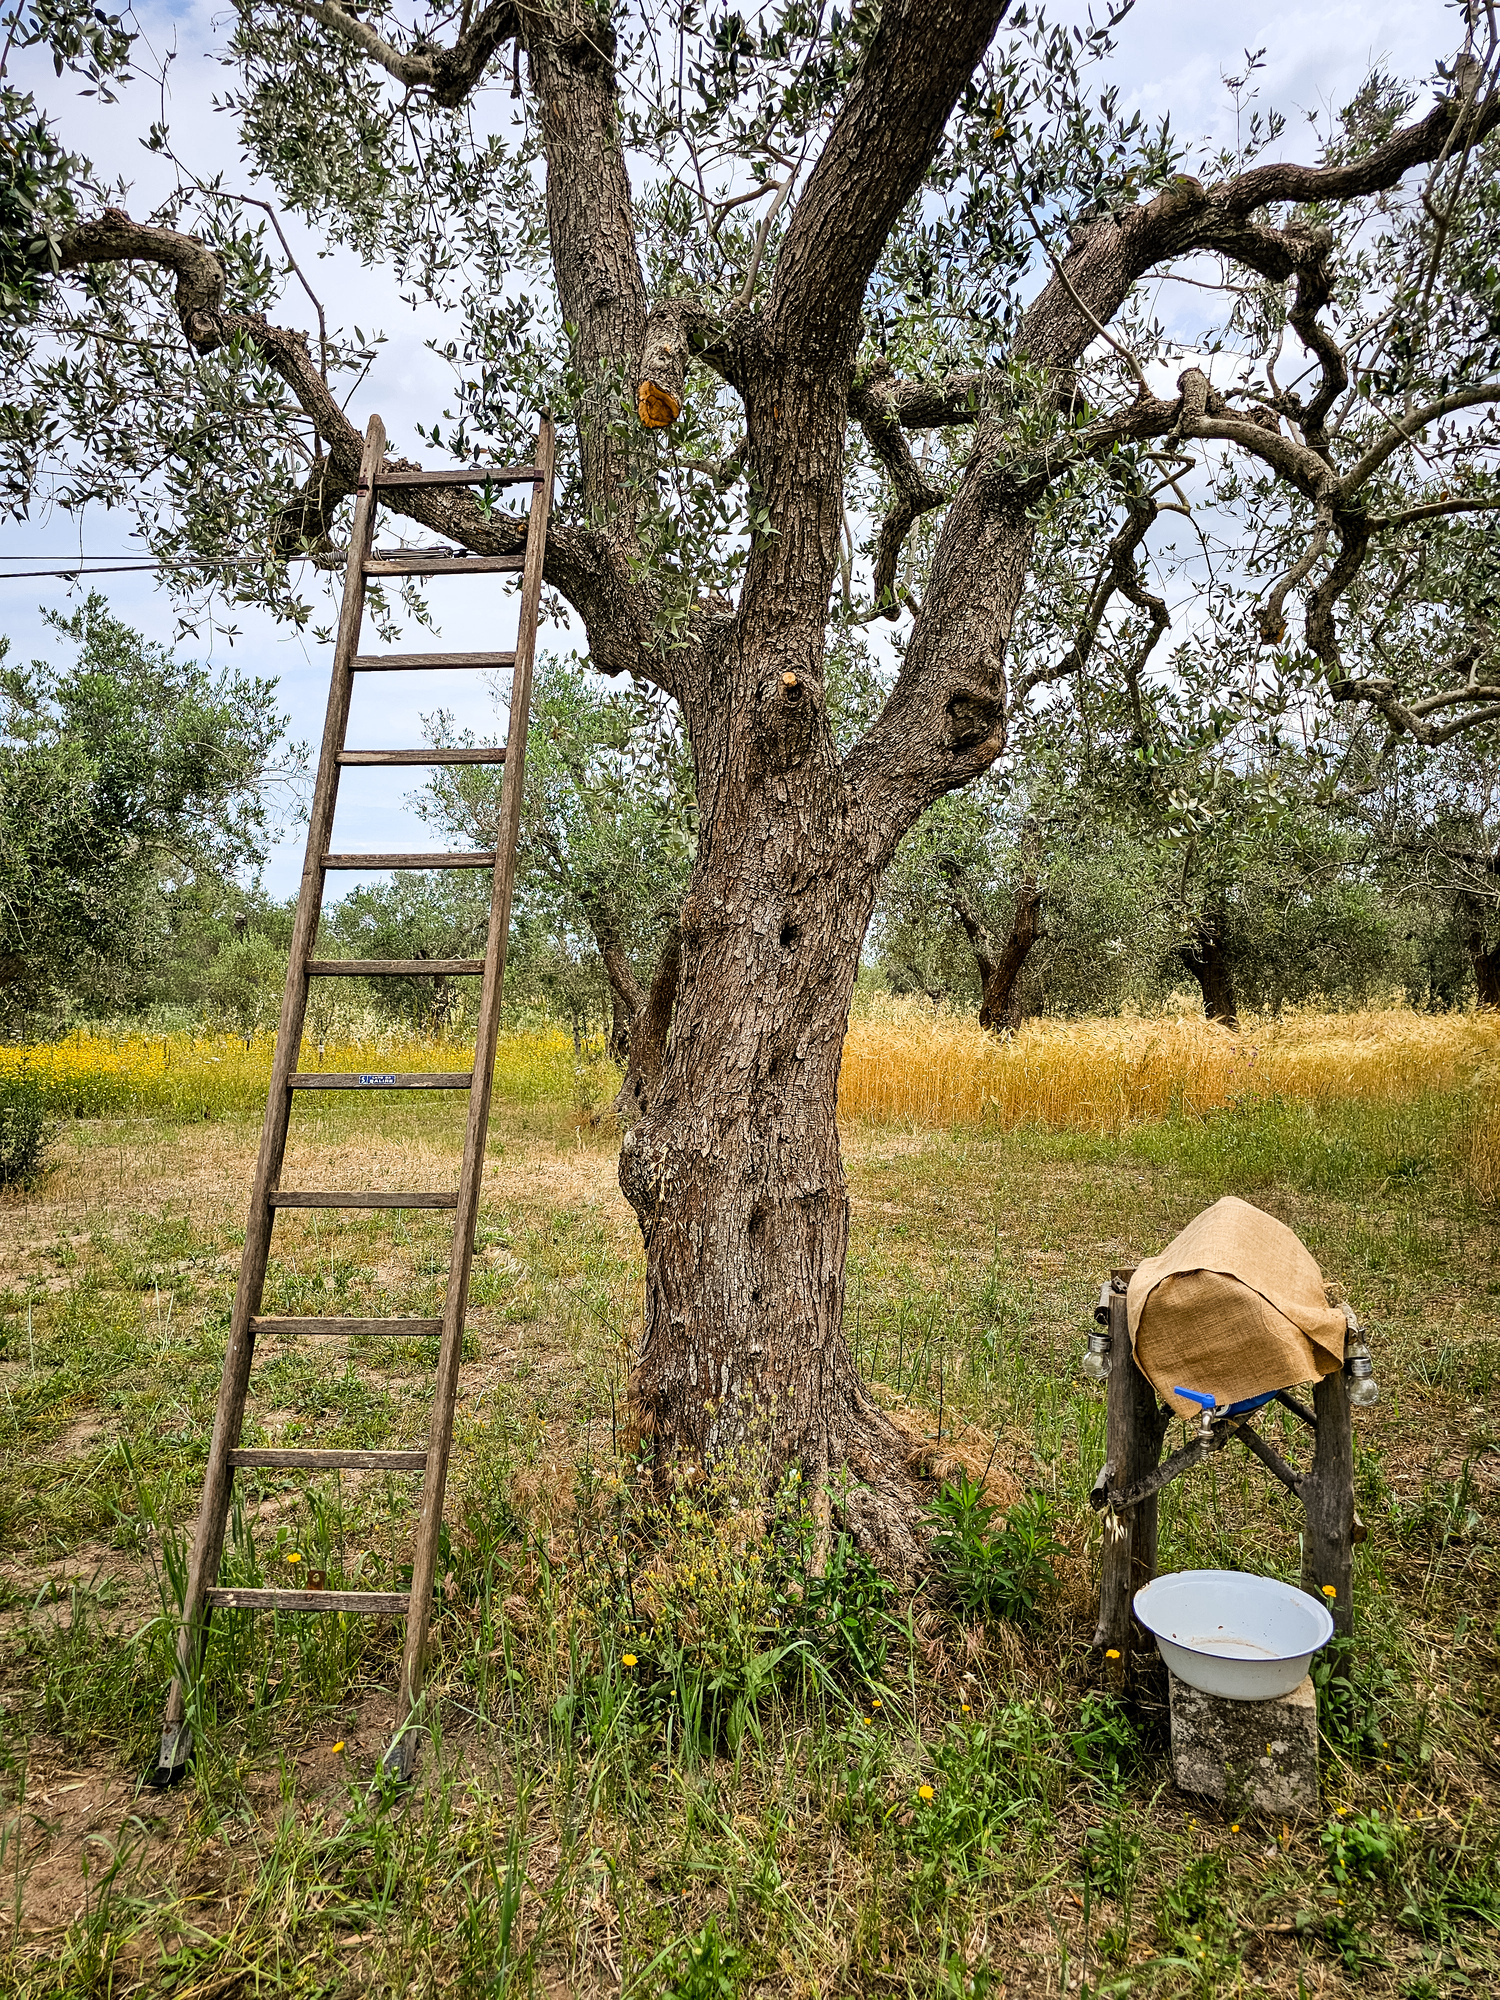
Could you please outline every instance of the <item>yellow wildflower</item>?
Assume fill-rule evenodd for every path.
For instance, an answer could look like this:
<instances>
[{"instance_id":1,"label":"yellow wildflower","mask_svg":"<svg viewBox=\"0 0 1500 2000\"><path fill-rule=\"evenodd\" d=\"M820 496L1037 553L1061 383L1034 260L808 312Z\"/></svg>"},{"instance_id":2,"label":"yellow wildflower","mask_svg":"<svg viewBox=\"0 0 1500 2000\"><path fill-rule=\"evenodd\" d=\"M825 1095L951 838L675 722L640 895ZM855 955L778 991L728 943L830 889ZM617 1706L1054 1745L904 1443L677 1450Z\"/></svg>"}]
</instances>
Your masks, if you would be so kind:
<instances>
[{"instance_id":1,"label":"yellow wildflower","mask_svg":"<svg viewBox=\"0 0 1500 2000\"><path fill-rule=\"evenodd\" d=\"M622 1664L627 1668L634 1668L638 1663L637 1657L633 1654L626 1654L622 1656Z\"/></svg>"},{"instance_id":2,"label":"yellow wildflower","mask_svg":"<svg viewBox=\"0 0 1500 2000\"><path fill-rule=\"evenodd\" d=\"M1325 1584L1322 1588L1322 1593L1327 1597L1331 1599L1335 1598L1337 1594L1336 1587L1330 1584Z\"/></svg>"},{"instance_id":3,"label":"yellow wildflower","mask_svg":"<svg viewBox=\"0 0 1500 2000\"><path fill-rule=\"evenodd\" d=\"M1111 1648L1106 1650L1104 1657L1108 1660L1118 1660L1121 1656L1119 1649Z\"/></svg>"},{"instance_id":4,"label":"yellow wildflower","mask_svg":"<svg viewBox=\"0 0 1500 2000\"><path fill-rule=\"evenodd\" d=\"M933 1787L929 1784L923 1784L918 1789L918 1797L924 1801L931 1801L935 1795Z\"/></svg>"},{"instance_id":5,"label":"yellow wildflower","mask_svg":"<svg viewBox=\"0 0 1500 2000\"><path fill-rule=\"evenodd\" d=\"M340 1740L332 1746L332 1754L336 1755L343 1752L346 1746L344 1741Z\"/></svg>"}]
</instances>

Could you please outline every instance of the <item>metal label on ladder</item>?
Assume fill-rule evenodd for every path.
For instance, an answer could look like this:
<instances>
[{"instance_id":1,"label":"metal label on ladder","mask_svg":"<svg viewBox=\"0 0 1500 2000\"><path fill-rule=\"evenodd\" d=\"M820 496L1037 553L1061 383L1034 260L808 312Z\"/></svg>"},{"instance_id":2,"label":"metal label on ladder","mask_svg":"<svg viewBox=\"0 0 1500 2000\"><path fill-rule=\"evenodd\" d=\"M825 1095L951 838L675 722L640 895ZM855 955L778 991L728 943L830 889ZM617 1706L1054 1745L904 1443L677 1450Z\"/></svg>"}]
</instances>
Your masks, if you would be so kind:
<instances>
[{"instance_id":1,"label":"metal label on ladder","mask_svg":"<svg viewBox=\"0 0 1500 2000\"><path fill-rule=\"evenodd\" d=\"M396 1074L361 1074L358 1079L360 1086L375 1086L391 1084L396 1084Z\"/></svg>"}]
</instances>

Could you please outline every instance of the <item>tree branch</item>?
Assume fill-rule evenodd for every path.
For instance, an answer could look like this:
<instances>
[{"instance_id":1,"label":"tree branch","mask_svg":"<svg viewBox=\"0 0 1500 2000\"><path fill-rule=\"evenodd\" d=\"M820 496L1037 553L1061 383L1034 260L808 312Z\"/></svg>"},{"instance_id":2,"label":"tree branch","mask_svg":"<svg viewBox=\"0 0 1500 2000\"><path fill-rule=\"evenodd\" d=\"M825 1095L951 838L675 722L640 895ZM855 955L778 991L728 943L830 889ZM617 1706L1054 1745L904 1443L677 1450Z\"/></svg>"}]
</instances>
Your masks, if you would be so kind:
<instances>
[{"instance_id":1,"label":"tree branch","mask_svg":"<svg viewBox=\"0 0 1500 2000\"><path fill-rule=\"evenodd\" d=\"M1342 485L1351 494L1365 483L1392 455L1430 424L1463 409L1500 401L1500 383L1490 382L1453 390L1400 420L1388 419L1389 431L1376 445L1370 448L1344 478Z\"/></svg>"},{"instance_id":2,"label":"tree branch","mask_svg":"<svg viewBox=\"0 0 1500 2000\"><path fill-rule=\"evenodd\" d=\"M1132 494L1125 522L1110 543L1072 646L1058 663L1034 669L1018 679L1013 696L1018 705L1040 684L1055 682L1085 670L1110 601L1117 591L1149 615L1150 628L1140 654L1128 676L1133 690L1150 653L1170 624L1170 614L1163 599L1146 591L1140 581L1135 554L1160 512L1159 505L1150 494ZM1137 699L1136 708L1138 726L1141 721Z\"/></svg>"},{"instance_id":3,"label":"tree branch","mask_svg":"<svg viewBox=\"0 0 1500 2000\"><path fill-rule=\"evenodd\" d=\"M520 34L521 10L512 0L492 0L448 48L425 48L405 52L383 38L375 29L334 0L274 0L286 10L300 14L331 30L408 88L427 90L437 104L453 108L465 102L500 46Z\"/></svg>"},{"instance_id":4,"label":"tree branch","mask_svg":"<svg viewBox=\"0 0 1500 2000\"><path fill-rule=\"evenodd\" d=\"M1422 504L1391 515L1371 515L1369 524L1372 534L1408 525L1415 522L1464 513L1486 512L1500 508L1500 499L1465 499L1462 498Z\"/></svg>"},{"instance_id":5,"label":"tree branch","mask_svg":"<svg viewBox=\"0 0 1500 2000\"><path fill-rule=\"evenodd\" d=\"M781 351L820 352L841 361L850 344L871 273L902 210L919 188L950 114L1005 13L1008 0L886 0L852 85L792 216L777 259L767 311L770 344Z\"/></svg>"},{"instance_id":6,"label":"tree branch","mask_svg":"<svg viewBox=\"0 0 1500 2000\"><path fill-rule=\"evenodd\" d=\"M923 607L886 709L845 761L845 774L873 819L871 838L884 854L933 799L974 777L998 755L1006 740L1007 695L1004 654L1024 582L1032 537L1022 480L1006 461L1005 442L993 422L984 424L940 536ZM1438 157L1461 116L1487 131L1500 124L1500 100L1475 117L1467 100L1451 96L1358 161L1319 169L1283 162L1253 169L1211 188L1182 175L1151 201L1079 225L1063 260L1022 316L1015 350L1064 382L1100 327L1107 327L1137 281L1158 263L1198 250L1213 250L1279 281L1308 273L1308 301L1318 296L1329 248L1325 232L1296 220L1279 230L1256 215L1271 205L1339 202L1391 188L1414 166ZM1222 439L1253 452L1312 500L1333 510L1343 541L1340 556L1308 606L1308 637L1334 689L1349 685L1339 658L1332 608L1362 562L1369 532L1352 507L1340 514L1337 476L1318 451L1231 415L1199 371L1186 370L1174 434ZM1161 405L1143 399L1144 410L1111 420L1126 434L1153 434ZM1059 466L1046 454L1032 476L1039 492ZM1401 709L1401 728L1433 729ZM966 395L982 402L982 384L966 382ZM1477 403L1497 392L1454 392ZM1388 455L1400 438L1376 448Z\"/></svg>"},{"instance_id":7,"label":"tree branch","mask_svg":"<svg viewBox=\"0 0 1500 2000\"><path fill-rule=\"evenodd\" d=\"M638 369L637 402L641 424L649 428L668 428L680 415L687 369L692 359L702 359L734 387L741 388L744 370L739 341L749 316L735 309L723 317L691 295L658 300L649 311Z\"/></svg>"},{"instance_id":8,"label":"tree branch","mask_svg":"<svg viewBox=\"0 0 1500 2000\"><path fill-rule=\"evenodd\" d=\"M856 417L873 452L890 479L894 497L881 527L873 583L873 606L884 616L893 620L901 614L895 596L895 584L902 546L913 523L924 513L944 503L946 493L926 480L913 457L898 418L874 385L861 384L850 395L850 413Z\"/></svg>"},{"instance_id":9,"label":"tree branch","mask_svg":"<svg viewBox=\"0 0 1500 2000\"><path fill-rule=\"evenodd\" d=\"M145 262L176 272L174 303L187 344L195 353L208 354L238 338L252 347L284 382L328 449L328 457L278 524L275 552L283 558L325 538L338 501L356 489L364 435L347 417L311 356L302 332L273 326L261 314L228 312L224 305L225 274L213 253L194 237L137 222L119 209L106 209L100 217L62 237L58 263L63 271L113 263ZM581 613L588 631L593 663L606 674L632 673L678 695L678 654L665 653L653 625L650 603L617 536L561 523L554 518L549 533L544 576ZM386 488L381 501L386 508L478 554L518 554L525 548L526 517L485 512L468 487ZM391 459L388 469L419 469L406 461Z\"/></svg>"},{"instance_id":10,"label":"tree branch","mask_svg":"<svg viewBox=\"0 0 1500 2000\"><path fill-rule=\"evenodd\" d=\"M530 78L545 145L547 213L551 252L562 320L572 329L572 361L584 384L578 411L584 494L591 521L628 537L633 531L629 450L614 418L620 386L638 380L647 320L645 285L637 250L632 195L620 136L615 65L616 39L603 16L585 0L557 0L550 9L527 14L524 35Z\"/></svg>"}]
</instances>

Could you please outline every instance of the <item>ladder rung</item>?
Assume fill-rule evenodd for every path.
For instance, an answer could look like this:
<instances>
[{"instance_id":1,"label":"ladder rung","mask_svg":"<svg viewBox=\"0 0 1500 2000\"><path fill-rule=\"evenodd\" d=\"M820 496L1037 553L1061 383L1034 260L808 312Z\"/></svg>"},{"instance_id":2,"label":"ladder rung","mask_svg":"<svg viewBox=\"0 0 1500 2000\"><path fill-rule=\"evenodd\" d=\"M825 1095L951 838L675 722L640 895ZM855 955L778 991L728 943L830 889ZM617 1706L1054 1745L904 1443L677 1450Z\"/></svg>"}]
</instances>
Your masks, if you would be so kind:
<instances>
[{"instance_id":1,"label":"ladder rung","mask_svg":"<svg viewBox=\"0 0 1500 2000\"><path fill-rule=\"evenodd\" d=\"M398 975L403 976L479 976L484 972L484 959L418 959L414 960L309 960L306 970L310 977Z\"/></svg>"},{"instance_id":2,"label":"ladder rung","mask_svg":"<svg viewBox=\"0 0 1500 2000\"><path fill-rule=\"evenodd\" d=\"M486 483L509 484L533 483L544 477L536 467L525 465L511 465L499 467L474 467L458 468L451 471L422 471L382 470L375 475L373 484L376 488L456 485Z\"/></svg>"},{"instance_id":3,"label":"ladder rung","mask_svg":"<svg viewBox=\"0 0 1500 2000\"><path fill-rule=\"evenodd\" d=\"M337 754L337 763L342 766L354 766L504 764L506 752L503 747L465 747L400 750L380 750L344 751Z\"/></svg>"},{"instance_id":4,"label":"ladder rung","mask_svg":"<svg viewBox=\"0 0 1500 2000\"><path fill-rule=\"evenodd\" d=\"M469 1089L474 1078L472 1072L397 1073L295 1073L287 1080L291 1089Z\"/></svg>"},{"instance_id":5,"label":"ladder rung","mask_svg":"<svg viewBox=\"0 0 1500 2000\"><path fill-rule=\"evenodd\" d=\"M427 1466L426 1450L327 1449L276 1447L231 1450L228 1456L230 1465L240 1467L286 1467L312 1470L343 1469L421 1471Z\"/></svg>"},{"instance_id":6,"label":"ladder rung","mask_svg":"<svg viewBox=\"0 0 1500 2000\"><path fill-rule=\"evenodd\" d=\"M317 1209L328 1208L354 1208L387 1209L423 1208L441 1209L457 1207L457 1192L340 1191L286 1192L278 1191L266 1197L272 1207Z\"/></svg>"},{"instance_id":7,"label":"ladder rung","mask_svg":"<svg viewBox=\"0 0 1500 2000\"><path fill-rule=\"evenodd\" d=\"M330 853L323 857L323 867L328 870L443 869L479 869L493 867L497 858L494 850L483 851L377 854Z\"/></svg>"},{"instance_id":8,"label":"ladder rung","mask_svg":"<svg viewBox=\"0 0 1500 2000\"><path fill-rule=\"evenodd\" d=\"M409 1598L405 1593L326 1590L284 1590L261 1588L211 1588L204 1595L208 1605L226 1609L328 1612L337 1611L380 1616L402 1616L408 1612Z\"/></svg>"},{"instance_id":9,"label":"ladder rung","mask_svg":"<svg viewBox=\"0 0 1500 2000\"><path fill-rule=\"evenodd\" d=\"M251 1318L250 1327L253 1332L316 1336L401 1337L433 1337L441 1334L443 1323L441 1317L409 1318L302 1317L256 1315Z\"/></svg>"},{"instance_id":10,"label":"ladder rung","mask_svg":"<svg viewBox=\"0 0 1500 2000\"><path fill-rule=\"evenodd\" d=\"M410 671L434 669L496 667L514 667L515 652L474 652L405 654L356 655L351 663L352 670L361 672L384 671Z\"/></svg>"},{"instance_id":11,"label":"ladder rung","mask_svg":"<svg viewBox=\"0 0 1500 2000\"><path fill-rule=\"evenodd\" d=\"M366 576L418 574L422 575L457 574L519 573L524 565L522 556L465 556L444 551L377 551L362 565Z\"/></svg>"}]
</instances>

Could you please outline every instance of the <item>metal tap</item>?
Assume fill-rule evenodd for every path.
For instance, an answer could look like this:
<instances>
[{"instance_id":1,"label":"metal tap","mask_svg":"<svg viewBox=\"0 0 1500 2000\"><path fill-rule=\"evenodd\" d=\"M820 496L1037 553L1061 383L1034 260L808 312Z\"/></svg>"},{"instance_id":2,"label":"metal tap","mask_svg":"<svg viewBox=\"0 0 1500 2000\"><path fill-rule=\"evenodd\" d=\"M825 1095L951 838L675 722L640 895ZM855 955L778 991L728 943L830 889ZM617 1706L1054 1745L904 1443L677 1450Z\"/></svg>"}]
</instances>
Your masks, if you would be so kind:
<instances>
[{"instance_id":1,"label":"metal tap","mask_svg":"<svg viewBox=\"0 0 1500 2000\"><path fill-rule=\"evenodd\" d=\"M1196 1441L1201 1447L1213 1443L1213 1422L1217 1406L1215 1396L1180 1386L1175 1386L1173 1393L1197 1404L1200 1409L1199 1426Z\"/></svg>"}]
</instances>

